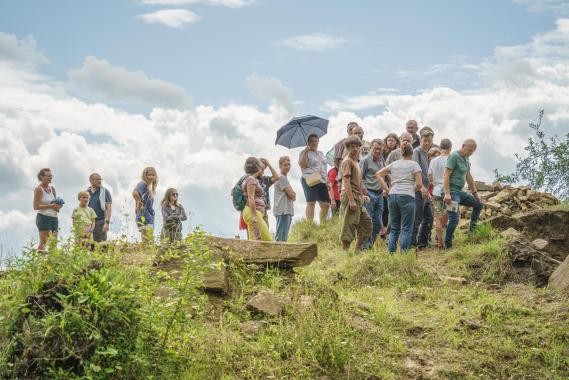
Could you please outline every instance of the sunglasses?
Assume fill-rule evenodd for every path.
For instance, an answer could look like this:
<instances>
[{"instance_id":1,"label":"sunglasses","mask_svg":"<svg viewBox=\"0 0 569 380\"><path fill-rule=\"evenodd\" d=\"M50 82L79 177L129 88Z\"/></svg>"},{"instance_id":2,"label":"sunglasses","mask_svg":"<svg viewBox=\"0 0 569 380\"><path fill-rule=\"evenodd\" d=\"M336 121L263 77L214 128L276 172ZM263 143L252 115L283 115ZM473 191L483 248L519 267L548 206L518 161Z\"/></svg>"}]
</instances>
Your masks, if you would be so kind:
<instances>
[{"instance_id":1,"label":"sunglasses","mask_svg":"<svg viewBox=\"0 0 569 380\"><path fill-rule=\"evenodd\" d=\"M173 193L170 195L174 196L178 196L178 193Z\"/></svg>"}]
</instances>

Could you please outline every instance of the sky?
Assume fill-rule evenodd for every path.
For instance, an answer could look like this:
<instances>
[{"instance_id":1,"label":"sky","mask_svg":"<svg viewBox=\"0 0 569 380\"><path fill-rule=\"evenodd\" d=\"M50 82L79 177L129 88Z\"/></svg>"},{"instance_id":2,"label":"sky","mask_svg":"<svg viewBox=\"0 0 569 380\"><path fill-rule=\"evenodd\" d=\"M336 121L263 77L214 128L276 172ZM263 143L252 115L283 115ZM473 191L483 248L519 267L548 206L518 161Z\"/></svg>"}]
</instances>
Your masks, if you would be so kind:
<instances>
[{"instance_id":1,"label":"sky","mask_svg":"<svg viewBox=\"0 0 569 380\"><path fill-rule=\"evenodd\" d=\"M68 237L77 192L86 188L90 172L100 172L114 199L112 237L136 237L131 193L145 166L155 166L159 175L158 201L168 187L176 187L191 218L184 231L198 225L219 236L234 236L239 233L229 191L242 172L243 161L249 156L265 157L276 165L280 156L290 155L294 165L289 179L300 195L300 171L296 164L299 152L274 145L275 131L294 116L310 114L330 119L328 134L320 140L320 150L326 152L344 135L347 122L356 121L363 127L366 140L404 131L405 120L413 119L436 130L435 141L447 136L457 148L465 138L475 138L480 145L472 160L474 178L490 182L495 168L508 172L515 167L514 153L521 153L540 108L545 110L543 126L548 135L569 133L569 1L552 0L404 1L138 0L91 1L0 1L0 191L0 256L13 255L37 235L31 201L39 168L49 167L54 171L54 186L67 203L60 213L61 237ZM295 205L296 218L303 216L304 198L301 194Z\"/></svg>"}]
</instances>

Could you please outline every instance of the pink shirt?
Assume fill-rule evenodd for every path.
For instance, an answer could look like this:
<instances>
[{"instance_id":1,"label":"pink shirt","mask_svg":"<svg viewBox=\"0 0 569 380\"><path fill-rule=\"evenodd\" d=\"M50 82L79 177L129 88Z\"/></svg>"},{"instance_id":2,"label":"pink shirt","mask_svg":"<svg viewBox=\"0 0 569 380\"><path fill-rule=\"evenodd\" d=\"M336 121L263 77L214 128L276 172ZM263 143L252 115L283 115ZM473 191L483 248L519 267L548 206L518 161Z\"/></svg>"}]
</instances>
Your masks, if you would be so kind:
<instances>
[{"instance_id":1,"label":"pink shirt","mask_svg":"<svg viewBox=\"0 0 569 380\"><path fill-rule=\"evenodd\" d=\"M263 199L263 190L258 180L254 176L249 176L242 182L241 187L244 195L248 198L247 189L247 184L255 183L256 187L254 197L256 209L264 213L265 211L265 203Z\"/></svg>"}]
</instances>

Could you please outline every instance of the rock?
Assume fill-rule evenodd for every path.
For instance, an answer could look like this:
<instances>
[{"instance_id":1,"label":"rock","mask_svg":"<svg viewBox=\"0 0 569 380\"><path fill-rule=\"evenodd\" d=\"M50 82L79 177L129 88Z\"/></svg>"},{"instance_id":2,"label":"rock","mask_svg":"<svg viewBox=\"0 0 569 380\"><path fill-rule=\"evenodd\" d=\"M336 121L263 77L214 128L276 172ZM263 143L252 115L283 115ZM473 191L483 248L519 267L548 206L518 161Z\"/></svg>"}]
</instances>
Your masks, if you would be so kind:
<instances>
[{"instance_id":1,"label":"rock","mask_svg":"<svg viewBox=\"0 0 569 380\"><path fill-rule=\"evenodd\" d=\"M259 334L265 326L266 322L262 321L245 321L240 324L240 329L243 334L249 336L253 337L259 335Z\"/></svg>"},{"instance_id":2,"label":"rock","mask_svg":"<svg viewBox=\"0 0 569 380\"><path fill-rule=\"evenodd\" d=\"M536 239L532 241L532 245L535 249L540 250L544 250L549 244L550 243L546 240L542 239Z\"/></svg>"},{"instance_id":3,"label":"rock","mask_svg":"<svg viewBox=\"0 0 569 380\"><path fill-rule=\"evenodd\" d=\"M497 203L502 203L506 201L506 200L510 200L513 196L513 191L510 189L505 189L501 190L498 194L488 199L491 201Z\"/></svg>"},{"instance_id":4,"label":"rock","mask_svg":"<svg viewBox=\"0 0 569 380\"><path fill-rule=\"evenodd\" d=\"M482 324L476 320L464 318L460 318L459 323L459 325L466 328L470 330L477 330L481 328L482 328Z\"/></svg>"},{"instance_id":5,"label":"rock","mask_svg":"<svg viewBox=\"0 0 569 380\"><path fill-rule=\"evenodd\" d=\"M484 205L492 210L500 210L502 206L498 203L494 201L489 201L484 204Z\"/></svg>"},{"instance_id":6,"label":"rock","mask_svg":"<svg viewBox=\"0 0 569 380\"><path fill-rule=\"evenodd\" d=\"M548 281L549 287L556 290L569 293L569 256L567 256L563 263L557 267L551 275Z\"/></svg>"},{"instance_id":7,"label":"rock","mask_svg":"<svg viewBox=\"0 0 569 380\"><path fill-rule=\"evenodd\" d=\"M301 311L305 311L313 307L315 299L312 296L308 295L301 295L298 302L299 308Z\"/></svg>"},{"instance_id":8,"label":"rock","mask_svg":"<svg viewBox=\"0 0 569 380\"><path fill-rule=\"evenodd\" d=\"M453 286L459 286L463 285L467 283L467 281L465 278L459 277L451 277L443 276L442 278L444 282L448 285Z\"/></svg>"},{"instance_id":9,"label":"rock","mask_svg":"<svg viewBox=\"0 0 569 380\"><path fill-rule=\"evenodd\" d=\"M354 306L364 311L368 312L372 310L372 307L369 305L360 301L355 300L347 298L346 299L345 297L344 302L349 305Z\"/></svg>"},{"instance_id":10,"label":"rock","mask_svg":"<svg viewBox=\"0 0 569 380\"><path fill-rule=\"evenodd\" d=\"M246 306L252 311L267 314L273 316L277 316L282 314L284 310L285 305L283 301L271 291L267 290L259 292L248 301Z\"/></svg>"},{"instance_id":11,"label":"rock","mask_svg":"<svg viewBox=\"0 0 569 380\"><path fill-rule=\"evenodd\" d=\"M506 230L501 232L501 234L506 240L515 239L519 237L520 237L521 233L519 231L512 227L511 227Z\"/></svg>"}]
</instances>

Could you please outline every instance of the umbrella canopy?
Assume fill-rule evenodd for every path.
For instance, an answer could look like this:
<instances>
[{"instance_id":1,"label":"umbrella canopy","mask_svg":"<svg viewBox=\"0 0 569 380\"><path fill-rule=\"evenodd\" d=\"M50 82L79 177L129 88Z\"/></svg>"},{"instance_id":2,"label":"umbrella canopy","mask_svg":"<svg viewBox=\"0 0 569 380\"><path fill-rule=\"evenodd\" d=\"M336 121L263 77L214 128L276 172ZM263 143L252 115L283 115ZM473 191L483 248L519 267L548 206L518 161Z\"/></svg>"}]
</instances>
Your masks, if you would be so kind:
<instances>
[{"instance_id":1,"label":"umbrella canopy","mask_svg":"<svg viewBox=\"0 0 569 380\"><path fill-rule=\"evenodd\" d=\"M307 115L308 116L296 117L294 118L278 130L275 145L281 145L290 149L298 147L303 147L307 145L308 136L314 134L320 137L324 136L326 134L329 121L315 116Z\"/></svg>"}]
</instances>

